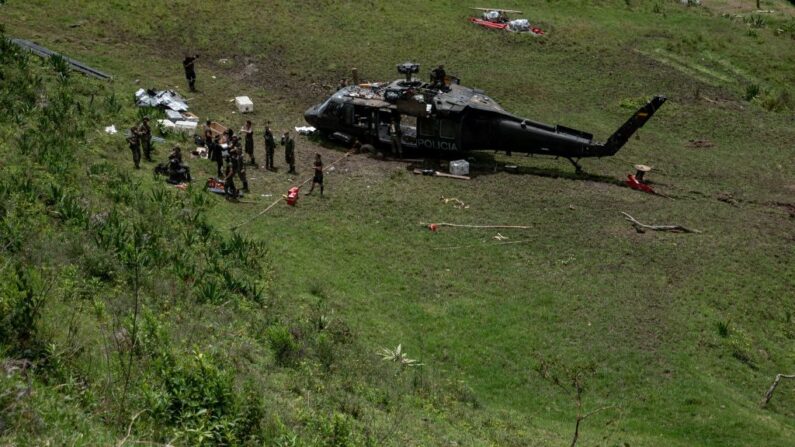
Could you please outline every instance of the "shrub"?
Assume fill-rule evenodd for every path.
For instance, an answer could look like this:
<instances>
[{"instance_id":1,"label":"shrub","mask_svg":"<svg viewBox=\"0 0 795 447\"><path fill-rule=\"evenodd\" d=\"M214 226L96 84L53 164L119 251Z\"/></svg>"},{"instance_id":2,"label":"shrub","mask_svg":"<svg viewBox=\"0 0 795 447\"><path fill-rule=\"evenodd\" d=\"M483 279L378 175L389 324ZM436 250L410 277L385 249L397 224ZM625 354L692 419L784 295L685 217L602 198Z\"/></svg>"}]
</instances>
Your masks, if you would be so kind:
<instances>
[{"instance_id":1,"label":"shrub","mask_svg":"<svg viewBox=\"0 0 795 447\"><path fill-rule=\"evenodd\" d=\"M274 355L274 358L278 366L290 366L294 364L299 355L300 347L291 333L286 326L279 325L269 327L266 331L266 337L270 347Z\"/></svg>"}]
</instances>

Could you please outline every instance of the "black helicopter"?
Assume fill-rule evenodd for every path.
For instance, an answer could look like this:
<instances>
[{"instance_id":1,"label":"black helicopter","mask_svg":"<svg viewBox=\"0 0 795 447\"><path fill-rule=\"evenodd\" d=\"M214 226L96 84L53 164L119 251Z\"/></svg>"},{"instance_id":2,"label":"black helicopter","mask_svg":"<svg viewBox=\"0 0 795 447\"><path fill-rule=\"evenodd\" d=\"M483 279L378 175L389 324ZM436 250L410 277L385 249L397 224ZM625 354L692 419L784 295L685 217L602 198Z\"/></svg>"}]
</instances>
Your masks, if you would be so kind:
<instances>
[{"instance_id":1,"label":"black helicopter","mask_svg":"<svg viewBox=\"0 0 795 447\"><path fill-rule=\"evenodd\" d=\"M546 155L566 158L581 172L581 167L578 162L581 158L612 156L626 143L633 133L647 122L666 100L665 96L655 96L630 117L606 142L595 142L592 134L559 125L550 125L518 117L507 112L481 90L459 85L457 78L446 76L444 80L427 83L414 79L412 75L419 72L420 65L408 62L397 66L398 72L404 74L405 78L388 83L351 85L341 88L324 102L307 110L304 115L307 122L324 134L346 142L355 138L374 145L390 143L389 127L392 122L397 123L401 142L404 148L450 151L495 150Z\"/></svg>"}]
</instances>

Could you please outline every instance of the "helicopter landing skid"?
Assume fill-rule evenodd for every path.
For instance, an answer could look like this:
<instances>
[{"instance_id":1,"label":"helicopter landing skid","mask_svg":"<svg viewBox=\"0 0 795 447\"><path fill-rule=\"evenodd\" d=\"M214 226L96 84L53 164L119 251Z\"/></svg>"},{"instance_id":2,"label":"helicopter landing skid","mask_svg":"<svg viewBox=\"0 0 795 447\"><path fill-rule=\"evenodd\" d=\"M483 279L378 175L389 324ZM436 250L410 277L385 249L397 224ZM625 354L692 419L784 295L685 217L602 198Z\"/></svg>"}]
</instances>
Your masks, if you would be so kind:
<instances>
[{"instance_id":1,"label":"helicopter landing skid","mask_svg":"<svg viewBox=\"0 0 795 447\"><path fill-rule=\"evenodd\" d=\"M584 171L582 167L579 163L579 158L576 159L567 157L566 158L575 168L575 172L576 174L580 174L584 173Z\"/></svg>"}]
</instances>

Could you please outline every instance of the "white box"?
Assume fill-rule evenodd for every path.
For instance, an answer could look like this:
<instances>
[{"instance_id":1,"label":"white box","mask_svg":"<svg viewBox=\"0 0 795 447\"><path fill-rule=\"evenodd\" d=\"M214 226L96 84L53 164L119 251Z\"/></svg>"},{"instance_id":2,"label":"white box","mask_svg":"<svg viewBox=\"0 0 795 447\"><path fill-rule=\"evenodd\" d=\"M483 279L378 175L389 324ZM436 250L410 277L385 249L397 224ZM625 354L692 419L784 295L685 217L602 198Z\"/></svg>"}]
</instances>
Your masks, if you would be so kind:
<instances>
[{"instance_id":1,"label":"white box","mask_svg":"<svg viewBox=\"0 0 795 447\"><path fill-rule=\"evenodd\" d=\"M243 113L253 112L253 103L248 96L240 96L235 98L235 103L239 111Z\"/></svg>"},{"instance_id":2,"label":"white box","mask_svg":"<svg viewBox=\"0 0 795 447\"><path fill-rule=\"evenodd\" d=\"M175 124L175 131L182 133L191 134L195 133L196 128L198 124L196 122L186 121L177 121Z\"/></svg>"},{"instance_id":3,"label":"white box","mask_svg":"<svg viewBox=\"0 0 795 447\"><path fill-rule=\"evenodd\" d=\"M166 129L172 131L176 128L175 123L167 119L160 119L162 120L158 120L158 123L164 127Z\"/></svg>"},{"instance_id":4,"label":"white box","mask_svg":"<svg viewBox=\"0 0 795 447\"><path fill-rule=\"evenodd\" d=\"M469 176L469 163L465 160L456 160L450 162L449 167L450 174L464 176Z\"/></svg>"}]
</instances>

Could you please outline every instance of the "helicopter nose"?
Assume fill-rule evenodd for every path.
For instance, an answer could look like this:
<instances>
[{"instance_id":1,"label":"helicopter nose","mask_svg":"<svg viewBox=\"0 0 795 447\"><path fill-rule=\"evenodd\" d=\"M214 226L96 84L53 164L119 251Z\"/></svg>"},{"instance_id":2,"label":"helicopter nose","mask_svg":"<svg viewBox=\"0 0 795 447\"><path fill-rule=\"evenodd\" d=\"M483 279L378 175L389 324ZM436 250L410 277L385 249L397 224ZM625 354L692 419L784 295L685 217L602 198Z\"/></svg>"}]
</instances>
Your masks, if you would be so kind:
<instances>
[{"instance_id":1,"label":"helicopter nose","mask_svg":"<svg viewBox=\"0 0 795 447\"><path fill-rule=\"evenodd\" d=\"M315 127L318 121L318 108L317 106L313 106L305 111L304 116L306 122Z\"/></svg>"}]
</instances>

